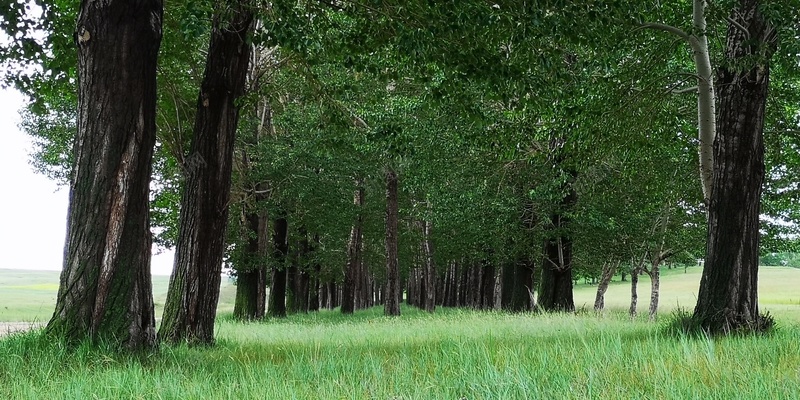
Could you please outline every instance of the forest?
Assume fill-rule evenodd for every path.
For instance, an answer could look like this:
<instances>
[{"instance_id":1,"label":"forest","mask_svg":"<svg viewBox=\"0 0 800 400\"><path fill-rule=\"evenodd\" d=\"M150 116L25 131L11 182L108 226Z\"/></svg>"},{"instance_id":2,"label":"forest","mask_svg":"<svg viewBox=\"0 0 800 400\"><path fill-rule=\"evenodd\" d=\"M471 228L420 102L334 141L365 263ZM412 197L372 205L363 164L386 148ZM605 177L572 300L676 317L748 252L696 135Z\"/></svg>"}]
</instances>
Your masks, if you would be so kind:
<instances>
[{"instance_id":1,"label":"forest","mask_svg":"<svg viewBox=\"0 0 800 400\"><path fill-rule=\"evenodd\" d=\"M215 345L221 281L235 281L234 321L263 323L330 310L356 319L365 312L400 317L402 307L418 319L431 312L449 318L464 309L500 312L545 320L577 312L572 290L578 281L597 285L593 311L603 313L605 293L614 277L630 284L630 314L635 317L640 294L649 301L648 320L658 320L661 273L667 268L703 268L695 307L673 318L684 330L712 337L771 331L777 321L759 309L759 257L785 266L797 258L800 191L800 1L720 0L617 1L353 0L198 0L75 1L10 0L0 11L0 26L8 39L0 53L2 82L27 96L21 128L35 140L34 168L70 189L64 262L54 311L42 334L71 343L106 343L113 349L152 350L164 345ZM156 320L149 263L152 243L177 252L162 315ZM649 287L637 284L646 275Z\"/></svg>"}]
</instances>

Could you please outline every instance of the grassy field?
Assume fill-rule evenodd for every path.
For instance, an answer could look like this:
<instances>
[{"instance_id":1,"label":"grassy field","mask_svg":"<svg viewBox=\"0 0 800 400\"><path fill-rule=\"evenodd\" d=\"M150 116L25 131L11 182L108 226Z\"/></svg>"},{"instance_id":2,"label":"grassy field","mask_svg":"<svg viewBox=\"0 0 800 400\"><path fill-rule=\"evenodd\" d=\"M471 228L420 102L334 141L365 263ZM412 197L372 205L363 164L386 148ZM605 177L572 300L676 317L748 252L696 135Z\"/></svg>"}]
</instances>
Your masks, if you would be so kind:
<instances>
[{"instance_id":1,"label":"grassy field","mask_svg":"<svg viewBox=\"0 0 800 400\"><path fill-rule=\"evenodd\" d=\"M511 314L441 309L432 315L405 307L400 318L383 318L381 308L368 309L346 317L333 310L250 324L234 322L230 317L233 288L226 282L221 302L222 314L217 329L219 341L216 347L162 346L158 353L132 356L84 346L74 350L46 340L37 333L15 334L0 340L0 399L66 398L151 399L635 399L688 398L717 399L797 399L800 389L800 328L797 291L790 286L800 278L800 271L784 268L762 268L760 278L762 308L775 314L781 328L771 335L721 338L691 338L669 335L662 326L669 318L651 324L643 318L632 321L621 311L628 307L629 284L614 282L605 301L613 309L600 317L589 311L570 315ZM700 269L666 271L662 286L664 314L677 307L692 308ZM591 309L595 286L580 284L575 291L576 305ZM45 285L46 281L15 281L5 276L0 287L3 297L9 286ZM640 281L641 313L645 313L649 296L649 280ZM36 286L12 289L37 293L44 288ZM166 278L156 287L166 288ZM20 310L8 315L25 315ZM33 311L45 306L30 306Z\"/></svg>"},{"instance_id":2,"label":"grassy field","mask_svg":"<svg viewBox=\"0 0 800 400\"><path fill-rule=\"evenodd\" d=\"M0 269L0 321L47 321L52 314L58 287L59 273L52 271L29 271L6 269ZM781 320L800 322L800 290L796 289L800 281L800 269L784 267L762 267L759 273L759 298L761 309L777 316ZM679 308L690 310L694 307L702 269L695 267L686 270L682 269L663 270L661 287L660 310L663 314L668 314ZM613 312L627 311L630 303L630 282L620 282L618 275L608 288L605 301L606 307ZM580 310L592 310L596 292L596 285L580 283L575 287L574 294L576 307ZM219 314L224 315L232 313L235 296L235 287L229 279L223 277L219 306ZM154 296L157 317L160 317L166 297L169 276L153 276ZM650 293L650 281L648 276L644 275L639 280L639 313L646 313L649 305Z\"/></svg>"}]
</instances>

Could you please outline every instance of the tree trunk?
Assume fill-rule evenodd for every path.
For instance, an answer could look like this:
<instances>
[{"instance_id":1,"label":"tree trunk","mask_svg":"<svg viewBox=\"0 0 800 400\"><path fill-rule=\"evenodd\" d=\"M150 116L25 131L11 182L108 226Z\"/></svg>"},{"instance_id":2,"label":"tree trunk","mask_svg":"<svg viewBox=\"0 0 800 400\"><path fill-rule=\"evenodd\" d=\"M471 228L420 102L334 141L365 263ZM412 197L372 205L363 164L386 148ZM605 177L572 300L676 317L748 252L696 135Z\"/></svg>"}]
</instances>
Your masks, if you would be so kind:
<instances>
[{"instance_id":1,"label":"tree trunk","mask_svg":"<svg viewBox=\"0 0 800 400\"><path fill-rule=\"evenodd\" d=\"M164 340L175 343L185 341L193 343L211 344L214 340L214 329L228 219L233 151L240 110L236 102L243 95L250 57L250 46L247 39L253 18L252 12L245 2L237 2L230 6L226 5L215 12L203 81L198 99L193 139L189 158L185 163L187 176L181 201L179 235L176 246L175 266L171 278L161 327L159 333Z\"/></svg>"},{"instance_id":2,"label":"tree trunk","mask_svg":"<svg viewBox=\"0 0 800 400\"><path fill-rule=\"evenodd\" d=\"M563 236L551 240L547 240L545 244L545 256L543 264L538 303L544 311L561 311L570 312L574 311L572 268L571 269L572 247L571 239Z\"/></svg>"},{"instance_id":3,"label":"tree trunk","mask_svg":"<svg viewBox=\"0 0 800 400\"><path fill-rule=\"evenodd\" d=\"M385 239L386 249L387 280L384 306L384 314L388 316L400 316L400 305L401 297L400 290L398 256L398 178L396 172L390 169L386 173L386 235Z\"/></svg>"},{"instance_id":4,"label":"tree trunk","mask_svg":"<svg viewBox=\"0 0 800 400\"><path fill-rule=\"evenodd\" d=\"M285 264L288 251L288 225L286 217L281 217L275 220L274 225L273 241L274 245L272 276L272 283L269 294L269 307L268 314L273 317L283 318L287 316L286 302L287 280L287 268Z\"/></svg>"},{"instance_id":5,"label":"tree trunk","mask_svg":"<svg viewBox=\"0 0 800 400\"><path fill-rule=\"evenodd\" d=\"M598 312L604 310L604 296L612 279L612 278L615 273L619 263L615 264L611 262L604 264L600 280L598 286L594 306L594 310Z\"/></svg>"},{"instance_id":6,"label":"tree trunk","mask_svg":"<svg viewBox=\"0 0 800 400\"><path fill-rule=\"evenodd\" d=\"M263 318L265 313L266 293L266 271L263 264L266 257L266 243L267 237L262 232L267 230L265 226L266 219L261 217L258 213L251 213L246 216L248 236L246 263L246 269L237 270L236 291L236 296L233 314L235 318L242 320L255 320Z\"/></svg>"},{"instance_id":7,"label":"tree trunk","mask_svg":"<svg viewBox=\"0 0 800 400\"><path fill-rule=\"evenodd\" d=\"M345 314L352 314L356 308L356 288L361 278L362 250L363 246L362 239L363 236L362 231L363 219L364 189L359 180L354 195L353 204L356 206L357 212L356 220L352 226L347 250L347 262L344 273L344 279L342 287L342 301L341 312Z\"/></svg>"},{"instance_id":8,"label":"tree trunk","mask_svg":"<svg viewBox=\"0 0 800 400\"><path fill-rule=\"evenodd\" d=\"M430 238L431 232L431 222L422 220L423 240L424 284L423 291L424 289L425 296L423 300L424 309L428 312L434 312L436 303L436 291L437 281L436 270L433 258L433 251Z\"/></svg>"},{"instance_id":9,"label":"tree trunk","mask_svg":"<svg viewBox=\"0 0 800 400\"><path fill-rule=\"evenodd\" d=\"M638 284L639 276L641 271L639 266L633 268L631 272L631 299L629 311L629 315L633 318L637 317L638 295Z\"/></svg>"},{"instance_id":10,"label":"tree trunk","mask_svg":"<svg viewBox=\"0 0 800 400\"><path fill-rule=\"evenodd\" d=\"M759 222L761 189L764 176L763 126L769 79L769 59L775 47L775 31L766 22L758 9L760 1L742 0L729 18L737 23L731 23L728 29L725 59L718 71L719 114L717 120L718 133L714 149L715 166L712 193L708 217L708 237L705 262L694 318L705 331L712 333L726 333L738 329L764 329L758 307L757 284L759 245Z\"/></svg>"},{"instance_id":11,"label":"tree trunk","mask_svg":"<svg viewBox=\"0 0 800 400\"><path fill-rule=\"evenodd\" d=\"M74 342L86 339L107 341L116 346L133 350L157 346L150 269L151 234L149 228L149 187L153 150L155 142L156 78L157 56L161 39L162 1L141 1L136 4L123 1L110 0L103 2L82 1L75 36L78 50L79 99L73 170L70 193L64 263L54 313L46 328L49 334Z\"/></svg>"},{"instance_id":12,"label":"tree trunk","mask_svg":"<svg viewBox=\"0 0 800 400\"><path fill-rule=\"evenodd\" d=\"M649 310L649 318L652 322L656 319L658 307L659 300L660 276L660 266L658 261L652 264L650 270L649 275L651 279L651 294Z\"/></svg>"}]
</instances>

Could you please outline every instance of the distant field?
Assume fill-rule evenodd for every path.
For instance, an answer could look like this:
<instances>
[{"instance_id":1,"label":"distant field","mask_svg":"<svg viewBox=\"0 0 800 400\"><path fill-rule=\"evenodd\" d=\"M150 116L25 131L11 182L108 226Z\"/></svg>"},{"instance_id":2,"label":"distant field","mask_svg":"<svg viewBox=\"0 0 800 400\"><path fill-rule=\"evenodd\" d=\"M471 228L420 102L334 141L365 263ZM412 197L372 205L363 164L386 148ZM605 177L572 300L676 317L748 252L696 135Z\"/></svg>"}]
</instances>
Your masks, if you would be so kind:
<instances>
[{"instance_id":1,"label":"distant field","mask_svg":"<svg viewBox=\"0 0 800 400\"><path fill-rule=\"evenodd\" d=\"M49 320L54 310L59 281L59 272L5 269L0 269L0 322L10 321L40 322ZM166 297L170 277L157 275L153 279L154 302L156 307L156 317L160 319ZM227 278L223 277L219 307L219 311L223 313L232 313L235 296L235 287Z\"/></svg>"},{"instance_id":2,"label":"distant field","mask_svg":"<svg viewBox=\"0 0 800 400\"><path fill-rule=\"evenodd\" d=\"M47 321L52 314L58 287L59 273L51 271L35 271L0 269L0 321ZM800 269L781 267L761 267L759 275L759 298L761 309L772 313L781 320L800 323ZM670 313L680 307L690 310L694 307L702 269L696 267L686 269L663 270L661 286L660 311L662 315ZM618 275L609 287L605 301L606 307L612 311L627 312L630 301L630 281L620 282ZM575 304L578 309L592 310L596 291L596 285L585 284L581 282L575 288ZM223 277L219 308L220 313L232 313L235 296L235 286L228 279ZM169 276L153 276L153 283L157 318L162 313L169 280ZM646 314L649 305L650 291L650 278L645 275L639 279L639 314Z\"/></svg>"}]
</instances>

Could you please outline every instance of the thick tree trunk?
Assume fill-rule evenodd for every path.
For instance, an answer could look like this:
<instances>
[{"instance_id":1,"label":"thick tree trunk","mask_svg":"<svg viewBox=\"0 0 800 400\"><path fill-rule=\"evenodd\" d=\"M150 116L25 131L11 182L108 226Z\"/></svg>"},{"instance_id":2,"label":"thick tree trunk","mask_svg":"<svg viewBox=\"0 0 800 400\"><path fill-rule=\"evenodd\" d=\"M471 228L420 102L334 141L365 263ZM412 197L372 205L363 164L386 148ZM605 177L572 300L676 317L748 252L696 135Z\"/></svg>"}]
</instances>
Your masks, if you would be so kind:
<instances>
[{"instance_id":1,"label":"thick tree trunk","mask_svg":"<svg viewBox=\"0 0 800 400\"><path fill-rule=\"evenodd\" d=\"M287 280L287 268L285 264L288 251L288 225L286 217L276 218L274 223L273 242L274 247L273 260L274 265L272 269L272 284L269 293L269 303L268 316L281 318L287 316L286 302Z\"/></svg>"},{"instance_id":2,"label":"thick tree trunk","mask_svg":"<svg viewBox=\"0 0 800 400\"><path fill-rule=\"evenodd\" d=\"M386 234L385 238L386 252L387 278L384 308L384 314L388 316L400 316L400 303L401 299L398 257L398 178L396 172L390 169L386 173Z\"/></svg>"},{"instance_id":3,"label":"thick tree trunk","mask_svg":"<svg viewBox=\"0 0 800 400\"><path fill-rule=\"evenodd\" d=\"M155 142L156 76L157 55L161 39L162 1L130 2L111 0L103 2L82 1L75 36L78 50L79 99L77 124L64 259L55 311L47 326L48 334L74 342L85 339L104 340L121 348L142 349L157 346L150 269L151 234L149 230L149 187L153 150Z\"/></svg>"},{"instance_id":4,"label":"thick tree trunk","mask_svg":"<svg viewBox=\"0 0 800 400\"><path fill-rule=\"evenodd\" d=\"M600 280L598 284L594 306L594 310L598 312L604 310L604 297L612 278L615 273L618 266L618 263L607 262L603 267L603 268Z\"/></svg>"},{"instance_id":5,"label":"thick tree trunk","mask_svg":"<svg viewBox=\"0 0 800 400\"><path fill-rule=\"evenodd\" d=\"M571 263L572 255L572 241L567 237L563 236L558 238L546 241L545 248L545 256L543 264L538 301L539 306L546 311L561 311L570 312L574 311L573 288L573 283Z\"/></svg>"},{"instance_id":6,"label":"thick tree trunk","mask_svg":"<svg viewBox=\"0 0 800 400\"><path fill-rule=\"evenodd\" d=\"M709 209L708 234L705 262L694 318L703 329L711 333L726 333L740 328L751 329L763 328L758 306L757 285L759 246L759 228L760 198L764 172L763 126L769 79L769 58L774 51L775 31L768 25L759 11L759 0L741 0L731 15L732 22L728 28L725 59L718 71L719 113L717 120L718 133L714 149L715 164L712 195Z\"/></svg>"},{"instance_id":7,"label":"thick tree trunk","mask_svg":"<svg viewBox=\"0 0 800 400\"><path fill-rule=\"evenodd\" d=\"M244 0L230 6L226 5L215 12L203 81L198 99L194 131L190 155L185 164L187 176L181 201L179 237L176 246L175 266L171 278L161 327L159 333L163 339L173 343L185 341L193 343L211 344L214 340L214 330L228 217L234 142L239 116L239 108L236 102L243 94L250 57L250 46L247 39L253 18L252 12Z\"/></svg>"},{"instance_id":8,"label":"thick tree trunk","mask_svg":"<svg viewBox=\"0 0 800 400\"><path fill-rule=\"evenodd\" d=\"M345 314L352 314L356 308L356 290L358 283L363 277L361 276L362 252L363 245L362 240L363 235L362 230L363 221L362 210L364 202L364 189L359 181L354 194L353 204L357 207L357 213L356 220L352 226L347 251L347 262L344 273L344 279L342 287L342 301L341 312Z\"/></svg>"}]
</instances>

